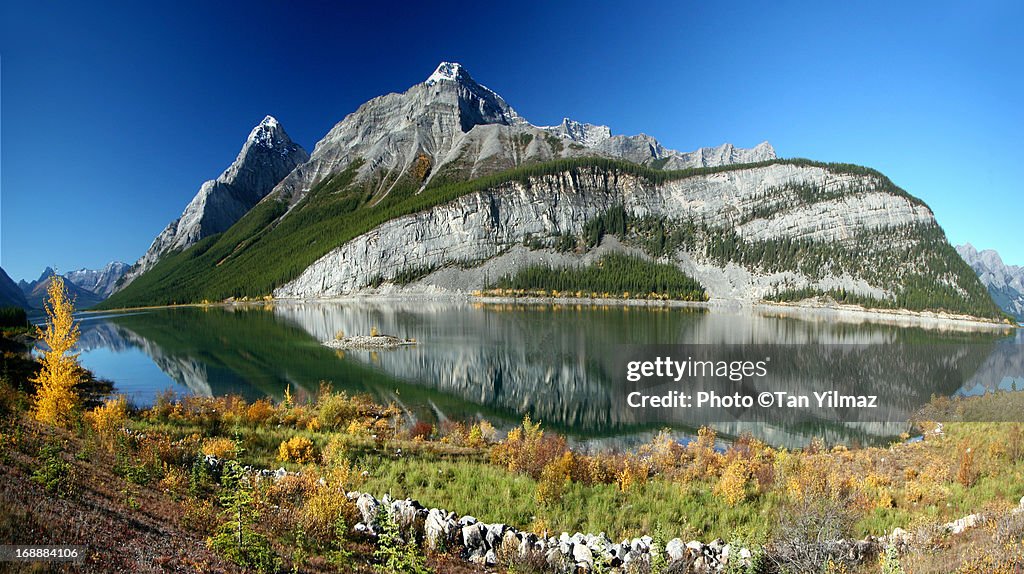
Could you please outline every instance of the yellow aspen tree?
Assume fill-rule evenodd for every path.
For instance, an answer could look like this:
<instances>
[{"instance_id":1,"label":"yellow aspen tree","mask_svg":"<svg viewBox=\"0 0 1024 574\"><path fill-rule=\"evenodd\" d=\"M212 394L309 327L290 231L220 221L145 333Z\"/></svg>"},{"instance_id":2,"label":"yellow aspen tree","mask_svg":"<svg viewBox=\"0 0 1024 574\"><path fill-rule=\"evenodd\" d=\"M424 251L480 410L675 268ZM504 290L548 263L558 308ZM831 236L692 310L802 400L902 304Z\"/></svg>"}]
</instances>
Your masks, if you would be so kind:
<instances>
[{"instance_id":1,"label":"yellow aspen tree","mask_svg":"<svg viewBox=\"0 0 1024 574\"><path fill-rule=\"evenodd\" d=\"M48 347L41 360L42 366L38 374L32 381L38 384L37 396L33 411L36 420L52 425L63 426L68 424L78 400L74 387L80 381L81 371L78 362L78 353L72 352L79 339L79 326L73 319L74 301L70 299L62 278L54 274L48 287L48 299L44 305L47 316L45 328L37 328L40 337Z\"/></svg>"}]
</instances>

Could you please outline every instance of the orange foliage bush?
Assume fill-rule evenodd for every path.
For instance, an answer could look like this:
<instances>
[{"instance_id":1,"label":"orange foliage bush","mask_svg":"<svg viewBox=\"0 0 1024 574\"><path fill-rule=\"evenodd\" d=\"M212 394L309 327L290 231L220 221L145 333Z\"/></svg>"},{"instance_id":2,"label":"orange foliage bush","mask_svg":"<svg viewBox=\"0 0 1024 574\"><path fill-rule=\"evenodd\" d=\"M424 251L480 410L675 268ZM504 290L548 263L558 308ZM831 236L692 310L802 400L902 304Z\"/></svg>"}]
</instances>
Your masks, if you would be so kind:
<instances>
[{"instance_id":1,"label":"orange foliage bush","mask_svg":"<svg viewBox=\"0 0 1024 574\"><path fill-rule=\"evenodd\" d=\"M296 436L281 442L279 449L278 459L285 462L293 461L300 464L307 464L315 461L315 456L314 445L310 439L302 436Z\"/></svg>"},{"instance_id":2,"label":"orange foliage bush","mask_svg":"<svg viewBox=\"0 0 1024 574\"><path fill-rule=\"evenodd\" d=\"M565 439L555 434L546 434L540 427L540 423L533 423L528 416L523 419L522 425L514 428L502 442L493 446L490 453L491 459L494 463L505 467L512 471L525 473L536 479L540 478L545 466L565 453L568 448Z\"/></svg>"}]
</instances>

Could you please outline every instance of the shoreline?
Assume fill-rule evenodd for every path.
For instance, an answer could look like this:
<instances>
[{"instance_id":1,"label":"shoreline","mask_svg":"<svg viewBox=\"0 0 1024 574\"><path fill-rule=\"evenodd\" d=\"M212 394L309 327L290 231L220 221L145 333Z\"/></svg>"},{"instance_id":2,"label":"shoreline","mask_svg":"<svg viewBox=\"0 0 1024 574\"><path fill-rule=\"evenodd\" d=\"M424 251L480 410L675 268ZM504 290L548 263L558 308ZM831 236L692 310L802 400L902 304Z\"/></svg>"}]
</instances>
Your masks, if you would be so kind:
<instances>
[{"instance_id":1,"label":"shoreline","mask_svg":"<svg viewBox=\"0 0 1024 574\"><path fill-rule=\"evenodd\" d=\"M917 327L934 330L975 331L1013 331L1024 327L1014 323L1004 323L972 316L930 311L912 311L904 309L872 309L857 305L791 302L755 301L735 299L713 299L709 301L659 300L608 298L546 297L529 296L525 297L485 296L461 292L396 289L383 292L359 292L347 295L321 298L283 298L207 303L195 303L81 311L81 315L106 315L190 307L206 308L211 307L251 307L281 304L342 303L405 300L411 301L424 300L456 302L490 305L518 304L527 305L568 305L677 308L700 309L714 312L746 310L764 315L779 314L799 320L812 321L826 320L847 323L871 323L907 327Z\"/></svg>"}]
</instances>

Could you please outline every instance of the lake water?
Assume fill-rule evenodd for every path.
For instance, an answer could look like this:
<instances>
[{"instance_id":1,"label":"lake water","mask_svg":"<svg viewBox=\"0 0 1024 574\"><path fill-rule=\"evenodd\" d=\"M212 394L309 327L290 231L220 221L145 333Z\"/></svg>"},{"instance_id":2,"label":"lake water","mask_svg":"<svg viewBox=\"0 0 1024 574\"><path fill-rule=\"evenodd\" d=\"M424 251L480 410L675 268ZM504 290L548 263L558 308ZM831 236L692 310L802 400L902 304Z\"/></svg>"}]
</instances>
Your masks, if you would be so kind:
<instances>
[{"instance_id":1,"label":"lake water","mask_svg":"<svg viewBox=\"0 0 1024 574\"><path fill-rule=\"evenodd\" d=\"M410 419L435 421L483 418L505 429L528 415L583 445L629 448L667 426L686 433L709 423L727 438L748 431L776 445L798 446L817 435L831 442L879 443L905 432L907 417L934 395L977 394L987 390L1024 388L1020 335L945 333L908 327L775 316L747 310L607 306L479 304L454 302L366 300L334 303L281 303L259 306L160 309L121 314L82 316L81 362L139 405L148 405L163 390L204 395L240 394L251 399L268 396L281 400L287 386L300 399L314 395L324 380L338 390L370 394L380 401L397 403ZM687 385L663 380L626 381L626 362L667 355L677 359L707 355L738 360L771 358L767 380L718 381L711 387L720 393L782 391L795 395L827 390L878 396L877 410L833 409L825 413L752 408L632 408L628 393L661 394ZM374 327L382 333L418 340L417 346L388 350L332 350L320 344L342 330L347 335L369 334Z\"/></svg>"}]
</instances>

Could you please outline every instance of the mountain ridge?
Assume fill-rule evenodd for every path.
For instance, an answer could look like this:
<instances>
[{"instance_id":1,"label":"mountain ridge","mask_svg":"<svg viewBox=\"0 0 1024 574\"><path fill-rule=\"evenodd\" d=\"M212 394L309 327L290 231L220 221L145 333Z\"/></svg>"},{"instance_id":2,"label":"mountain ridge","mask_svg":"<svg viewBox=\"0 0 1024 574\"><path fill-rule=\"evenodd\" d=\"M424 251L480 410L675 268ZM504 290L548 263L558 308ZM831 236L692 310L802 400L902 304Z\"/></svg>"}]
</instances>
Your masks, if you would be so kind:
<instances>
[{"instance_id":1,"label":"mountain ridge","mask_svg":"<svg viewBox=\"0 0 1024 574\"><path fill-rule=\"evenodd\" d=\"M65 287L69 296L74 300L76 310L84 310L95 306L103 301L105 297L81 286L63 275L59 275L53 268L47 266L38 279L30 282L20 281L18 285L24 296L29 308L36 309L43 309L48 297L48 289L53 277L60 276L64 279Z\"/></svg>"},{"instance_id":2,"label":"mountain ridge","mask_svg":"<svg viewBox=\"0 0 1024 574\"><path fill-rule=\"evenodd\" d=\"M11 306L25 309L29 309L28 303L20 286L0 267L0 307L7 307Z\"/></svg>"},{"instance_id":3,"label":"mountain ridge","mask_svg":"<svg viewBox=\"0 0 1024 574\"><path fill-rule=\"evenodd\" d=\"M65 273L64 277L74 284L103 298L107 297L115 290L117 283L130 267L126 262L112 261L100 269L90 269L84 268Z\"/></svg>"},{"instance_id":4,"label":"mountain ridge","mask_svg":"<svg viewBox=\"0 0 1024 574\"><path fill-rule=\"evenodd\" d=\"M987 288L995 303L1003 310L1011 315L1019 322L1024 323L1024 266L1006 265L996 250L987 249L979 251L969 243L956 247L957 252L972 268L978 276L982 284Z\"/></svg>"}]
</instances>

